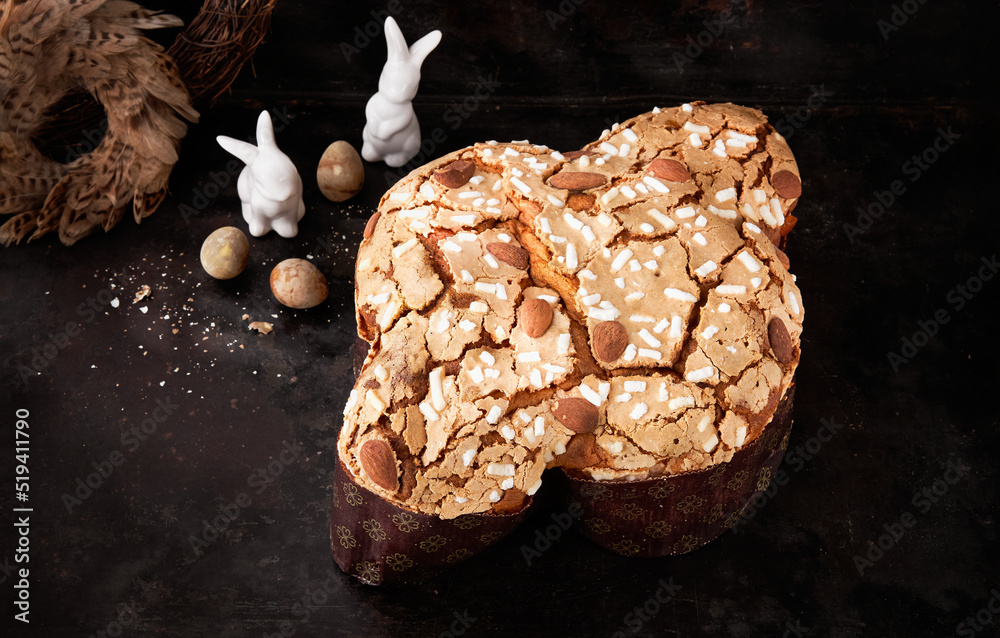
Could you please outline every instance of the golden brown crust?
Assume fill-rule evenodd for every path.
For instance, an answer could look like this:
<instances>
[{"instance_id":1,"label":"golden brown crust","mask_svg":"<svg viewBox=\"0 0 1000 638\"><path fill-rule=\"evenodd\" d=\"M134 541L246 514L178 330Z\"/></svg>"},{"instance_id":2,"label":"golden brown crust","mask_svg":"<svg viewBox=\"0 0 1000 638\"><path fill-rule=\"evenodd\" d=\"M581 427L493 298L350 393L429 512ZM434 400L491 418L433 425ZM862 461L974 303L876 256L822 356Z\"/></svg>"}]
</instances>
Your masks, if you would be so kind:
<instances>
[{"instance_id":1,"label":"golden brown crust","mask_svg":"<svg viewBox=\"0 0 1000 638\"><path fill-rule=\"evenodd\" d=\"M580 153L560 153L525 143L481 144L457 151L415 170L387 192L359 250L355 287L359 334L374 344L347 406L337 450L358 482L404 507L449 518L464 513L505 510L537 490L546 467L570 467L598 480L631 479L700 469L725 461L764 431L798 364L802 317L801 297L776 242L794 225L792 194L799 176L790 150L759 111L736 106L695 104L644 114L615 127ZM399 490L390 490L384 462L381 476L367 476L359 459L359 447L374 436L389 443L400 466ZM595 359L594 336L600 325L610 338ZM530 299L531 313L518 311Z\"/></svg>"}]
</instances>

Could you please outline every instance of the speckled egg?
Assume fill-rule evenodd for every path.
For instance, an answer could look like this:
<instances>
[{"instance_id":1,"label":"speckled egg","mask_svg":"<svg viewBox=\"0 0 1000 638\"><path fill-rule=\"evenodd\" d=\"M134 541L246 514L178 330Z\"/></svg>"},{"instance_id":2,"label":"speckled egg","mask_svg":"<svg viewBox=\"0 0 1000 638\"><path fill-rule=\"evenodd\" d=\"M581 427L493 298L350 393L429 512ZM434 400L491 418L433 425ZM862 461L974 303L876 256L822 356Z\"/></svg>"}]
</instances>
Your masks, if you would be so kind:
<instances>
[{"instance_id":1,"label":"speckled egg","mask_svg":"<svg viewBox=\"0 0 1000 638\"><path fill-rule=\"evenodd\" d=\"M200 261L203 268L209 275L217 279L224 280L234 278L244 270L248 262L249 252L249 243L244 233L237 228L229 226L217 229L208 236L201 247L200 256Z\"/></svg>"},{"instance_id":2,"label":"speckled egg","mask_svg":"<svg viewBox=\"0 0 1000 638\"><path fill-rule=\"evenodd\" d=\"M272 271L270 277L270 284L273 295L279 302L288 307L298 309L307 309L318 305L326 299L328 294L328 285L324 276L315 265L305 260L296 258L281 261Z\"/></svg>"},{"instance_id":3,"label":"speckled egg","mask_svg":"<svg viewBox=\"0 0 1000 638\"><path fill-rule=\"evenodd\" d=\"M335 202L344 201L352 197L360 191L364 182L364 169L360 156L353 146L347 142L341 140L333 143L324 151L317 168L317 180L319 188L325 197Z\"/></svg>"}]
</instances>

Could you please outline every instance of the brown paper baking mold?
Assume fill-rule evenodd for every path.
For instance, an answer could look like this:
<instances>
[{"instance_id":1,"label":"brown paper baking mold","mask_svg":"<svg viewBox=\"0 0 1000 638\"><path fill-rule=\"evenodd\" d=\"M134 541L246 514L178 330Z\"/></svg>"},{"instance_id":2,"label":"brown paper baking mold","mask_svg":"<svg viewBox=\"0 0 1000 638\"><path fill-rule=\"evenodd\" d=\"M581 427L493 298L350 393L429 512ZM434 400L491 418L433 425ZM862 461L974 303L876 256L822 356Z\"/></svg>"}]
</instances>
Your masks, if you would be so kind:
<instances>
[{"instance_id":1,"label":"brown paper baking mold","mask_svg":"<svg viewBox=\"0 0 1000 638\"><path fill-rule=\"evenodd\" d=\"M625 556L658 557L688 553L717 538L736 523L744 511L766 489L784 455L792 423L794 382L778 405L774 417L757 439L739 450L729 462L704 470L633 482L592 481L568 471L569 499L579 503L583 511L576 528L585 536L604 548ZM448 520L399 508L358 484L338 459L334 478L330 522L331 550L336 563L345 572L370 585L416 584L492 545L513 531L530 512L531 499L519 513L508 515L467 515Z\"/></svg>"},{"instance_id":2,"label":"brown paper baking mold","mask_svg":"<svg viewBox=\"0 0 1000 638\"><path fill-rule=\"evenodd\" d=\"M767 487L783 457L792 423L791 413L795 387L793 383L779 403L773 418L757 439L736 452L730 461L704 470L632 482L605 482L589 480L573 472L567 472L572 500L580 503L583 512L577 527L584 536L607 549L626 556L655 557L688 553L708 543L733 526L746 508L752 504Z\"/></svg>"},{"instance_id":3,"label":"brown paper baking mold","mask_svg":"<svg viewBox=\"0 0 1000 638\"><path fill-rule=\"evenodd\" d=\"M500 540L516 528L528 514L532 499L527 499L521 511L508 515L479 514L462 516L452 519L411 512L394 505L358 484L339 459L334 477L330 522L331 550L335 561L343 571L370 585L416 584L434 575L450 565L463 561Z\"/></svg>"}]
</instances>

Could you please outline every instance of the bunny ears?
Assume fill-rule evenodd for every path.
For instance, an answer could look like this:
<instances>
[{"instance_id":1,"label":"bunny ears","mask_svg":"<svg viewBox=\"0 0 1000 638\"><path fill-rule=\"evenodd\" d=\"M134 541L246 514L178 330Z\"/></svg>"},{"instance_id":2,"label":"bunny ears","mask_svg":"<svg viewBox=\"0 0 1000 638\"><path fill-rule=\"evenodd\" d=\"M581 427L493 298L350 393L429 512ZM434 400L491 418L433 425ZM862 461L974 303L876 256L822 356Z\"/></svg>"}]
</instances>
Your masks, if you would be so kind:
<instances>
[{"instance_id":1,"label":"bunny ears","mask_svg":"<svg viewBox=\"0 0 1000 638\"><path fill-rule=\"evenodd\" d=\"M217 136L217 142L227 151L241 160L249 166L259 154L259 149L278 149L273 129L272 121L268 112L264 109L258 118L256 136L257 146L252 144L226 136Z\"/></svg>"},{"instance_id":2,"label":"bunny ears","mask_svg":"<svg viewBox=\"0 0 1000 638\"><path fill-rule=\"evenodd\" d=\"M388 48L388 60L395 62L405 62L419 67L430 52L440 43L443 34L438 30L432 31L413 43L411 47L407 46L405 39L394 18L390 16L385 19L384 29Z\"/></svg>"}]
</instances>

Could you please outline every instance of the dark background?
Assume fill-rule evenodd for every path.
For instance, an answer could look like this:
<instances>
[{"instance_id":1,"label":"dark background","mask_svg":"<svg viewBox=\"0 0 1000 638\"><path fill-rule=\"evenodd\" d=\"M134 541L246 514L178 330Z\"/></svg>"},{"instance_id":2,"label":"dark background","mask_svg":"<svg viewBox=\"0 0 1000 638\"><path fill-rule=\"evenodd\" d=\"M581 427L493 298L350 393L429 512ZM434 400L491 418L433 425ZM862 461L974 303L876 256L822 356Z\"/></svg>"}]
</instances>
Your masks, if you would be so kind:
<instances>
[{"instance_id":1,"label":"dark background","mask_svg":"<svg viewBox=\"0 0 1000 638\"><path fill-rule=\"evenodd\" d=\"M805 187L788 250L807 313L786 484L775 488L751 521L690 555L652 560L619 558L569 531L529 567L520 550L551 522L545 504L510 538L419 588L373 589L340 574L329 555L328 502L340 414L351 384L353 258L364 224L393 176L383 164L366 164L366 188L344 205L323 200L315 184L315 166L325 146L341 138L360 148L364 104L375 88L386 50L375 12L386 3L279 2L269 37L235 84L189 131L164 205L138 227L131 218L68 249L53 237L0 252L0 358L4 362L1 416L0 625L29 636L614 636L1000 636L1000 552L997 548L998 470L996 275L982 264L997 259L996 126L986 113L995 97L996 2L608 2L400 2L397 18L409 42L437 27L445 37L426 62L416 107L425 138L442 129L424 161L476 141L526 138L564 150L579 148L612 123L651 109L692 100L730 101L761 108L790 140ZM226 154L213 141L217 133L248 139L261 107L280 113L277 138L304 178L307 213L297 238L251 238L251 266L235 281L217 282L203 273L196 258L203 238L223 224L244 227ZM30 629L14 621L13 449L15 409L30 410ZM266 276L280 259L309 255L331 282L331 299L312 311L290 311L272 302ZM959 137L917 172L911 159L933 145L942 128ZM81 503L64 503L98 466L115 468ZM171 411L142 442L128 434L163 404ZM674 599L635 614L661 587L660 581L681 586ZM347 60L341 47L368 26L376 35ZM195 551L190 541L213 519L226 529ZM243 314L275 324L268 337L248 331ZM898 193L877 217L858 218L887 197L896 179ZM483 78L497 85L481 100L472 99ZM878 20L890 24L896 6L899 29L883 34ZM175 2L173 9L190 19L194 3ZM58 352L52 360L34 358L54 341ZM131 298L144 283L153 294L137 304ZM824 424L844 426L823 442ZM855 556L879 558L859 570Z\"/></svg>"}]
</instances>

